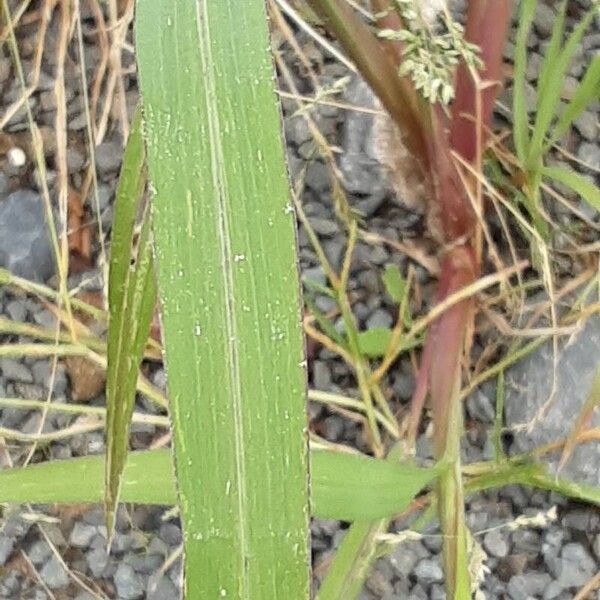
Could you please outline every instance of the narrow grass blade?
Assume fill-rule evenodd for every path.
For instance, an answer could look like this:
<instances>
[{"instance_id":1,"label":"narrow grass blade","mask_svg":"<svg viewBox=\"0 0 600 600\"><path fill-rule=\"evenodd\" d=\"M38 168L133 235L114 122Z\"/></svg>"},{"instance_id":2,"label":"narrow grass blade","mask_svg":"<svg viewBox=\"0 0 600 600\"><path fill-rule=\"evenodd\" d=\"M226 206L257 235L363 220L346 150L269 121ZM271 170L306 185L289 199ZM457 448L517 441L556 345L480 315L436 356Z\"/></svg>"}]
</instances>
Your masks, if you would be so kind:
<instances>
[{"instance_id":1,"label":"narrow grass blade","mask_svg":"<svg viewBox=\"0 0 600 600\"><path fill-rule=\"evenodd\" d=\"M597 54L593 59L583 78L578 86L572 99L563 111L553 132L550 144L562 138L567 132L572 123L577 119L590 103L596 101L600 96L600 55Z\"/></svg>"},{"instance_id":2,"label":"narrow grass blade","mask_svg":"<svg viewBox=\"0 0 600 600\"><path fill-rule=\"evenodd\" d=\"M570 35L565 46L548 68L550 70L543 90L539 90L536 117L527 159L527 164L532 167L538 164L543 153L545 137L549 134L550 125L555 117L560 103L565 74L580 43L584 33L590 24L594 16L594 9L590 9Z\"/></svg>"},{"instance_id":3,"label":"narrow grass blade","mask_svg":"<svg viewBox=\"0 0 600 600\"><path fill-rule=\"evenodd\" d=\"M554 167L545 167L543 170L543 175L571 188L578 194L593 208L600 211L600 189L594 183L578 173L568 168Z\"/></svg>"},{"instance_id":4,"label":"narrow grass blade","mask_svg":"<svg viewBox=\"0 0 600 600\"><path fill-rule=\"evenodd\" d=\"M137 0L136 37L150 180L154 189L152 211L178 486L184 535L186 598L309 598L307 453L304 363L295 239L295 218L290 206L278 107L273 86L273 70L264 0Z\"/></svg>"},{"instance_id":5,"label":"narrow grass blade","mask_svg":"<svg viewBox=\"0 0 600 600\"><path fill-rule=\"evenodd\" d=\"M545 53L544 59L541 66L538 81L538 95L544 94L547 88L549 79L554 76L553 71L556 65L562 46L565 29L566 11L566 0L563 0L558 8L558 15L554 23L552 30L551 38Z\"/></svg>"},{"instance_id":6,"label":"narrow grass blade","mask_svg":"<svg viewBox=\"0 0 600 600\"><path fill-rule=\"evenodd\" d=\"M417 493L439 473L437 469L418 469L359 456L328 451L316 450L311 452L312 464L311 496L314 516L351 521L355 519L364 521L376 518L390 517L404 509ZM103 468L104 460L101 455L58 461L54 461L0 471L0 502L65 503L101 502L103 498ZM171 454L170 450L151 450L128 453L123 476L121 500L125 502L172 505L177 501ZM199 485L198 494L204 495L203 488Z\"/></svg>"},{"instance_id":7,"label":"narrow grass blade","mask_svg":"<svg viewBox=\"0 0 600 600\"><path fill-rule=\"evenodd\" d=\"M520 161L524 164L528 152L529 140L528 128L529 124L525 96L525 90L527 58L527 39L534 17L537 0L522 0L521 9L516 40L515 56L513 78L513 131L516 153Z\"/></svg>"},{"instance_id":8,"label":"narrow grass blade","mask_svg":"<svg viewBox=\"0 0 600 600\"><path fill-rule=\"evenodd\" d=\"M379 536L388 530L390 519L381 519L374 521L357 521L351 525L334 556L326 576L318 592L316 600L353 600L358 597L364 585L370 566L376 556Z\"/></svg>"},{"instance_id":9,"label":"narrow grass blade","mask_svg":"<svg viewBox=\"0 0 600 600\"><path fill-rule=\"evenodd\" d=\"M439 469L424 469L358 455L349 455L333 452L315 451L311 453L312 486L319 491L319 495L312 498L312 505L315 513L328 518L335 518L347 521L377 519L402 511L419 492L438 475ZM352 497L353 501L347 504L348 497ZM345 485L339 485L341 480L345 481Z\"/></svg>"},{"instance_id":10,"label":"narrow grass blade","mask_svg":"<svg viewBox=\"0 0 600 600\"><path fill-rule=\"evenodd\" d=\"M131 418L133 412L139 368L149 333L156 297L156 292L152 267L152 255L149 214L145 218L137 245L137 257L131 266L134 243L135 225L145 184L145 155L141 129L141 114L137 113L126 149L116 199L109 277L109 321L107 351L107 413L106 432L107 436L105 504L109 541L112 536L115 513L119 499L119 492L128 449L128 442Z\"/></svg>"}]
</instances>

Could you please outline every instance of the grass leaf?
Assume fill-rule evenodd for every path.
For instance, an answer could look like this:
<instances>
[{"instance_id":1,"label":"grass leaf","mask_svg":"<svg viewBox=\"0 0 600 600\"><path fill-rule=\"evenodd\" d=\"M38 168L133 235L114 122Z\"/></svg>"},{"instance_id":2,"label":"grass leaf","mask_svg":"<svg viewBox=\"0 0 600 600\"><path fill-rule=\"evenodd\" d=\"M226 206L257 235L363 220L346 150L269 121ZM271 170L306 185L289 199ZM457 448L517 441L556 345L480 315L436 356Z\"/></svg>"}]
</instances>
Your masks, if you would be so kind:
<instances>
[{"instance_id":1,"label":"grass leaf","mask_svg":"<svg viewBox=\"0 0 600 600\"><path fill-rule=\"evenodd\" d=\"M598 211L600 211L600 189L591 181L586 178L582 175L568 168L552 167L547 166L543 170L543 175L560 183L569 187L582 197L588 204Z\"/></svg>"},{"instance_id":2,"label":"grass leaf","mask_svg":"<svg viewBox=\"0 0 600 600\"><path fill-rule=\"evenodd\" d=\"M527 40L534 17L537 0L522 0L521 9L517 34L513 78L514 85L513 94L513 113L514 127L513 132L516 151L518 158L524 164L529 144L528 128L529 124L525 96L527 56Z\"/></svg>"},{"instance_id":3,"label":"grass leaf","mask_svg":"<svg viewBox=\"0 0 600 600\"><path fill-rule=\"evenodd\" d=\"M411 465L400 464L359 455L345 454L337 452L313 451L311 455L311 480L313 488L320 492L311 499L314 513L326 518L334 518L347 521L379 519L402 511L419 492L438 475L438 470L418 468ZM349 497L354 499L348 502Z\"/></svg>"},{"instance_id":4,"label":"grass leaf","mask_svg":"<svg viewBox=\"0 0 600 600\"><path fill-rule=\"evenodd\" d=\"M378 538L381 534L386 533L389 525L390 519L382 519L374 521L356 521L350 527L334 555L325 578L318 592L316 600L353 600L358 597L362 589L372 562L375 559L379 543Z\"/></svg>"},{"instance_id":5,"label":"grass leaf","mask_svg":"<svg viewBox=\"0 0 600 600\"><path fill-rule=\"evenodd\" d=\"M361 456L321 450L311 451L312 480L311 495L314 516L346 520L389 517L405 508L415 495L437 475L437 469L417 469ZM23 468L8 469L0 472L0 502L13 503L99 503L103 497L103 456L89 456L87 457L33 464ZM166 505L174 505L177 498L170 450L133 451L128 454L123 476L121 500L125 502ZM202 486L198 486L200 495L204 495Z\"/></svg>"},{"instance_id":6,"label":"grass leaf","mask_svg":"<svg viewBox=\"0 0 600 600\"><path fill-rule=\"evenodd\" d=\"M107 351L107 414L106 431L107 439L105 505L109 540L112 535L122 476L128 449L129 429L134 406L139 368L147 341L156 298L156 291L152 269L152 254L149 217L146 213L139 239L135 264L131 265L134 242L134 228L146 179L144 165L145 155L141 129L141 116L138 110L127 145L116 197L113 227L109 279L109 321Z\"/></svg>"},{"instance_id":7,"label":"grass leaf","mask_svg":"<svg viewBox=\"0 0 600 600\"><path fill-rule=\"evenodd\" d=\"M304 361L295 237L295 221L288 187L264 0L137 0L136 37L150 180L155 188L152 209L174 444L174 452L184 538L186 598L309 598L307 453Z\"/></svg>"},{"instance_id":8,"label":"grass leaf","mask_svg":"<svg viewBox=\"0 0 600 600\"><path fill-rule=\"evenodd\" d=\"M552 136L551 144L560 139L565 135L571 125L587 107L592 102L596 101L600 96L600 56L598 53L593 59L584 76L578 86L572 99L564 109L554 129Z\"/></svg>"},{"instance_id":9,"label":"grass leaf","mask_svg":"<svg viewBox=\"0 0 600 600\"><path fill-rule=\"evenodd\" d=\"M527 163L530 168L535 168L541 159L544 151L544 141L549 132L550 126L555 117L560 103L564 80L567 70L579 46L584 33L595 15L593 8L581 20L570 35L566 44L562 50L548 67L549 72L543 89L538 89L538 101L535 122L527 159Z\"/></svg>"}]
</instances>

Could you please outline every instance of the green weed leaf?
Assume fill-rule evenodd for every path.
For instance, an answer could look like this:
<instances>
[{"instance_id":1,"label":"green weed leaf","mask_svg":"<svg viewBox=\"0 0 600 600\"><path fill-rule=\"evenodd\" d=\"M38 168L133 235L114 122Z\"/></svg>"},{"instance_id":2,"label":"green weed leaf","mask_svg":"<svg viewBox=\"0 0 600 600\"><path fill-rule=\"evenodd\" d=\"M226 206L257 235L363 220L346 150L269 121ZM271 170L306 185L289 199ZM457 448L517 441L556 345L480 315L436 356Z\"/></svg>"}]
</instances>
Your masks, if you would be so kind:
<instances>
[{"instance_id":1,"label":"green weed leaf","mask_svg":"<svg viewBox=\"0 0 600 600\"><path fill-rule=\"evenodd\" d=\"M543 175L560 183L569 187L578 194L591 206L598 211L600 211L600 189L591 181L587 179L582 175L568 168L554 167L544 167L543 171Z\"/></svg>"}]
</instances>

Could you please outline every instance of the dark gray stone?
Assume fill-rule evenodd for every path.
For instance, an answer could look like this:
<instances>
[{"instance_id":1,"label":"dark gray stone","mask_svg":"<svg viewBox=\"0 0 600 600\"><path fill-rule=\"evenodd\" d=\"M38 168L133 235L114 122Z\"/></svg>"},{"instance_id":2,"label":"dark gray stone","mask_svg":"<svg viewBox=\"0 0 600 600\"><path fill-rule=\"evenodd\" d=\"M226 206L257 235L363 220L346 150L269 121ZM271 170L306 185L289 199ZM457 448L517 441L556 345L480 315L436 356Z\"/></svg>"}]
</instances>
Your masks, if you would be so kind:
<instances>
[{"instance_id":1,"label":"dark gray stone","mask_svg":"<svg viewBox=\"0 0 600 600\"><path fill-rule=\"evenodd\" d=\"M537 5L534 20L534 25L539 34L544 37L550 37L557 16L554 10L549 6L543 2L538 2Z\"/></svg>"},{"instance_id":2,"label":"dark gray stone","mask_svg":"<svg viewBox=\"0 0 600 600\"><path fill-rule=\"evenodd\" d=\"M70 580L67 572L56 556L52 556L44 565L40 571L40 575L46 584L51 589L58 589L67 586Z\"/></svg>"},{"instance_id":3,"label":"dark gray stone","mask_svg":"<svg viewBox=\"0 0 600 600\"><path fill-rule=\"evenodd\" d=\"M497 558L503 558L507 556L510 550L510 546L508 541L501 531L497 529L493 529L484 536L483 543L483 547L488 554Z\"/></svg>"},{"instance_id":4,"label":"dark gray stone","mask_svg":"<svg viewBox=\"0 0 600 600\"><path fill-rule=\"evenodd\" d=\"M86 524L82 522L78 521L74 525L69 538L69 545L80 548L88 548L92 539L97 534L97 529L95 526Z\"/></svg>"},{"instance_id":5,"label":"dark gray stone","mask_svg":"<svg viewBox=\"0 0 600 600\"><path fill-rule=\"evenodd\" d=\"M45 281L54 274L55 266L48 233L43 202L40 196L30 190L18 190L9 195L6 199L0 200L0 265L15 274L30 280Z\"/></svg>"},{"instance_id":6,"label":"dark gray stone","mask_svg":"<svg viewBox=\"0 0 600 600\"><path fill-rule=\"evenodd\" d=\"M508 594L512 600L527 600L532 597L541 595L552 580L551 576L547 573L543 573L535 571L531 571L518 575L514 575L510 580L507 587Z\"/></svg>"},{"instance_id":7,"label":"dark gray stone","mask_svg":"<svg viewBox=\"0 0 600 600\"><path fill-rule=\"evenodd\" d=\"M5 357L0 359L0 370L4 378L9 381L17 381L27 383L33 383L33 376L31 371L23 363L13 359Z\"/></svg>"},{"instance_id":8,"label":"dark gray stone","mask_svg":"<svg viewBox=\"0 0 600 600\"><path fill-rule=\"evenodd\" d=\"M181 530L179 526L173 523L163 523L160 528L159 535L165 542L171 546L177 546L181 544L183 540Z\"/></svg>"},{"instance_id":9,"label":"dark gray stone","mask_svg":"<svg viewBox=\"0 0 600 600\"><path fill-rule=\"evenodd\" d=\"M120 143L115 141L105 141L97 147L95 153L95 159L97 167L99 173L113 173L117 171L121 164L123 153L123 149Z\"/></svg>"},{"instance_id":10,"label":"dark gray stone","mask_svg":"<svg viewBox=\"0 0 600 600\"><path fill-rule=\"evenodd\" d=\"M437 560L431 559L422 559L415 567L414 573L417 578L428 584L436 582L440 582L444 580L444 575L441 566Z\"/></svg>"},{"instance_id":11,"label":"dark gray stone","mask_svg":"<svg viewBox=\"0 0 600 600\"><path fill-rule=\"evenodd\" d=\"M142 578L138 575L130 565L121 562L117 567L114 577L114 581L119 597L125 600L136 600L143 597L145 588Z\"/></svg>"},{"instance_id":12,"label":"dark gray stone","mask_svg":"<svg viewBox=\"0 0 600 600\"><path fill-rule=\"evenodd\" d=\"M367 329L378 328L390 328L393 324L393 319L389 312L381 308L374 311L369 317L366 324Z\"/></svg>"},{"instance_id":13,"label":"dark gray stone","mask_svg":"<svg viewBox=\"0 0 600 600\"><path fill-rule=\"evenodd\" d=\"M350 193L374 197L380 199L390 192L390 187L382 168L378 161L374 133L374 115L356 111L349 111L344 121L342 146L344 151L340 158L340 167L343 177L345 187ZM345 101L356 106L373 109L378 108L378 104L370 87L361 78L355 78L347 87L344 97Z\"/></svg>"},{"instance_id":14,"label":"dark gray stone","mask_svg":"<svg viewBox=\"0 0 600 600\"><path fill-rule=\"evenodd\" d=\"M588 320L583 330L573 337L568 345L560 350L557 369L557 385L556 392L544 416L533 428L524 426L532 421L550 398L552 387L553 359L551 345L546 345L510 369L506 374L505 407L506 424L514 433L513 451L526 453L536 447L567 436L571 429L575 417L583 405L598 365L597 359L600 354L600 318L594 317ZM589 443L578 446L574 451L571 459L561 474L577 481L600 485L600 444ZM559 458L555 455L548 459L550 467L556 469ZM600 415L597 411L593 418L591 426L600 426Z\"/></svg>"},{"instance_id":15,"label":"dark gray stone","mask_svg":"<svg viewBox=\"0 0 600 600\"><path fill-rule=\"evenodd\" d=\"M5 564L12 553L14 546L14 540L1 533L0 534L0 566Z\"/></svg>"},{"instance_id":16,"label":"dark gray stone","mask_svg":"<svg viewBox=\"0 0 600 600\"><path fill-rule=\"evenodd\" d=\"M563 548L560 558L555 560L553 565L549 565L555 577L564 588L578 587L583 585L596 573L597 567L596 563L583 546L578 543L568 543Z\"/></svg>"},{"instance_id":17,"label":"dark gray stone","mask_svg":"<svg viewBox=\"0 0 600 600\"><path fill-rule=\"evenodd\" d=\"M163 575L157 582L152 577L149 579L146 598L148 600L178 600L180 597L180 592L169 577Z\"/></svg>"}]
</instances>

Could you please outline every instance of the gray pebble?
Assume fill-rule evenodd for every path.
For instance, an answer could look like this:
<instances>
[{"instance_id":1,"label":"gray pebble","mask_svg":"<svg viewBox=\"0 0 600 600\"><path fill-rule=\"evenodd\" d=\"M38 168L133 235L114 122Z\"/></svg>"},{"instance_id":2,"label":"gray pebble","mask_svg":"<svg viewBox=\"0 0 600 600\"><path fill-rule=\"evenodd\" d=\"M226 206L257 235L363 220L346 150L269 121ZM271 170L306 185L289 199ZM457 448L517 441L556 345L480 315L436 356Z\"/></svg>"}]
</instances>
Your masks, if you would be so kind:
<instances>
[{"instance_id":1,"label":"gray pebble","mask_svg":"<svg viewBox=\"0 0 600 600\"><path fill-rule=\"evenodd\" d=\"M0 265L15 274L24 278L43 282L50 278L54 273L55 266L48 233L43 203L41 198L31 190L18 190L9 195L6 199L0 201Z\"/></svg>"},{"instance_id":2,"label":"gray pebble","mask_svg":"<svg viewBox=\"0 0 600 600\"><path fill-rule=\"evenodd\" d=\"M68 172L71 174L76 173L84 167L85 163L85 156L75 146L69 145L67 149L67 156Z\"/></svg>"},{"instance_id":3,"label":"gray pebble","mask_svg":"<svg viewBox=\"0 0 600 600\"><path fill-rule=\"evenodd\" d=\"M104 174L117 172L122 162L123 149L120 143L115 141L105 141L97 147L95 153L95 158L98 172Z\"/></svg>"},{"instance_id":4,"label":"gray pebble","mask_svg":"<svg viewBox=\"0 0 600 600\"><path fill-rule=\"evenodd\" d=\"M554 571L554 575L564 588L576 587L584 585L595 573L597 569L596 563L581 544L575 543L568 543L563 548L560 559L556 559Z\"/></svg>"},{"instance_id":5,"label":"gray pebble","mask_svg":"<svg viewBox=\"0 0 600 600\"><path fill-rule=\"evenodd\" d=\"M326 361L316 360L313 364L313 374L312 379L314 388L318 390L330 390L332 383L331 371Z\"/></svg>"},{"instance_id":6,"label":"gray pebble","mask_svg":"<svg viewBox=\"0 0 600 600\"><path fill-rule=\"evenodd\" d=\"M331 236L338 232L338 227L337 223L333 220L323 218L319 218L311 217L309 220L311 225L316 233L323 236Z\"/></svg>"},{"instance_id":7,"label":"gray pebble","mask_svg":"<svg viewBox=\"0 0 600 600\"><path fill-rule=\"evenodd\" d=\"M0 534L0 565L4 565L12 553L14 545L14 540L1 533Z\"/></svg>"},{"instance_id":8,"label":"gray pebble","mask_svg":"<svg viewBox=\"0 0 600 600\"><path fill-rule=\"evenodd\" d=\"M125 600L135 600L144 596L144 584L141 578L130 565L121 562L117 567L114 577L114 581L119 597Z\"/></svg>"},{"instance_id":9,"label":"gray pebble","mask_svg":"<svg viewBox=\"0 0 600 600\"><path fill-rule=\"evenodd\" d=\"M591 141L595 141L598 136L598 115L589 111L581 114L574 122L575 127L586 140Z\"/></svg>"},{"instance_id":10,"label":"gray pebble","mask_svg":"<svg viewBox=\"0 0 600 600\"><path fill-rule=\"evenodd\" d=\"M548 37L551 35L556 18L556 14L551 7L542 2L538 2L537 5L534 20L534 25L539 34L544 37Z\"/></svg>"},{"instance_id":11,"label":"gray pebble","mask_svg":"<svg viewBox=\"0 0 600 600\"><path fill-rule=\"evenodd\" d=\"M562 585L557 581L551 581L550 583L544 591L543 600L555 600L560 597L564 589Z\"/></svg>"},{"instance_id":12,"label":"gray pebble","mask_svg":"<svg viewBox=\"0 0 600 600\"><path fill-rule=\"evenodd\" d=\"M529 571L519 575L514 575L510 580L508 584L507 590L512 600L527 600L534 596L541 595L552 580L551 576L547 573L543 573L535 571Z\"/></svg>"},{"instance_id":13,"label":"gray pebble","mask_svg":"<svg viewBox=\"0 0 600 600\"><path fill-rule=\"evenodd\" d=\"M97 528L79 521L74 525L69 538L70 545L80 548L85 548L89 547L91 541L97 532Z\"/></svg>"},{"instance_id":14,"label":"gray pebble","mask_svg":"<svg viewBox=\"0 0 600 600\"><path fill-rule=\"evenodd\" d=\"M69 575L56 556L52 556L44 565L40 571L40 575L46 584L51 589L58 589L67 586L69 583Z\"/></svg>"},{"instance_id":15,"label":"gray pebble","mask_svg":"<svg viewBox=\"0 0 600 600\"><path fill-rule=\"evenodd\" d=\"M159 535L165 542L171 546L177 546L181 544L183 539L181 530L179 526L173 523L163 523L160 528Z\"/></svg>"},{"instance_id":16,"label":"gray pebble","mask_svg":"<svg viewBox=\"0 0 600 600\"><path fill-rule=\"evenodd\" d=\"M6 380L23 382L28 383L33 383L33 376L31 372L23 363L13 359L4 357L0 359L0 370L3 376Z\"/></svg>"},{"instance_id":17,"label":"gray pebble","mask_svg":"<svg viewBox=\"0 0 600 600\"><path fill-rule=\"evenodd\" d=\"M431 559L422 559L415 567L414 573L417 578L429 584L429 583L440 582L444 580L444 576L443 571L438 561Z\"/></svg>"},{"instance_id":18,"label":"gray pebble","mask_svg":"<svg viewBox=\"0 0 600 600\"><path fill-rule=\"evenodd\" d=\"M393 324L393 319L391 315L385 309L379 308L372 313L367 320L366 325L367 329L378 328L376 327L386 328L390 328Z\"/></svg>"},{"instance_id":19,"label":"gray pebble","mask_svg":"<svg viewBox=\"0 0 600 600\"><path fill-rule=\"evenodd\" d=\"M467 400L466 405L469 416L473 419L482 423L490 424L494 422L495 418L495 409L491 400L486 392L478 388Z\"/></svg>"},{"instance_id":20,"label":"gray pebble","mask_svg":"<svg viewBox=\"0 0 600 600\"><path fill-rule=\"evenodd\" d=\"M343 437L345 425L343 418L337 415L333 415L328 417L324 420L323 425L325 430L324 434L327 439L334 441L340 441Z\"/></svg>"},{"instance_id":21,"label":"gray pebble","mask_svg":"<svg viewBox=\"0 0 600 600\"><path fill-rule=\"evenodd\" d=\"M18 322L22 322L26 321L27 311L26 307L22 301L17 299L10 302L5 307L6 311L13 320Z\"/></svg>"},{"instance_id":22,"label":"gray pebble","mask_svg":"<svg viewBox=\"0 0 600 600\"><path fill-rule=\"evenodd\" d=\"M577 156L580 160L596 169L600 169L600 147L596 144L588 142L583 142L580 146L577 152Z\"/></svg>"},{"instance_id":23,"label":"gray pebble","mask_svg":"<svg viewBox=\"0 0 600 600\"><path fill-rule=\"evenodd\" d=\"M86 560L90 571L95 578L101 577L107 567L109 559L104 544L100 547L94 548L86 553Z\"/></svg>"},{"instance_id":24,"label":"gray pebble","mask_svg":"<svg viewBox=\"0 0 600 600\"><path fill-rule=\"evenodd\" d=\"M306 186L311 189L319 195L328 191L331 187L331 176L329 168L323 163L319 161L312 161L309 165L307 169L305 178Z\"/></svg>"},{"instance_id":25,"label":"gray pebble","mask_svg":"<svg viewBox=\"0 0 600 600\"><path fill-rule=\"evenodd\" d=\"M497 558L503 558L508 555L510 548L509 544L505 536L501 532L500 530L495 529L490 531L484 536L483 543L483 547L488 554Z\"/></svg>"},{"instance_id":26,"label":"gray pebble","mask_svg":"<svg viewBox=\"0 0 600 600\"><path fill-rule=\"evenodd\" d=\"M157 582L151 577L148 582L146 600L177 600L181 597L179 591L169 577L163 575Z\"/></svg>"},{"instance_id":27,"label":"gray pebble","mask_svg":"<svg viewBox=\"0 0 600 600\"><path fill-rule=\"evenodd\" d=\"M31 561L34 565L38 566L42 564L49 558L52 553L52 551L50 547L46 541L42 539L34 542L31 546L28 552L28 556Z\"/></svg>"},{"instance_id":28,"label":"gray pebble","mask_svg":"<svg viewBox=\"0 0 600 600\"><path fill-rule=\"evenodd\" d=\"M285 119L285 133L286 141L294 144L298 146L312 139L312 135L309 130L307 122L303 116L297 116L290 119Z\"/></svg>"}]
</instances>

